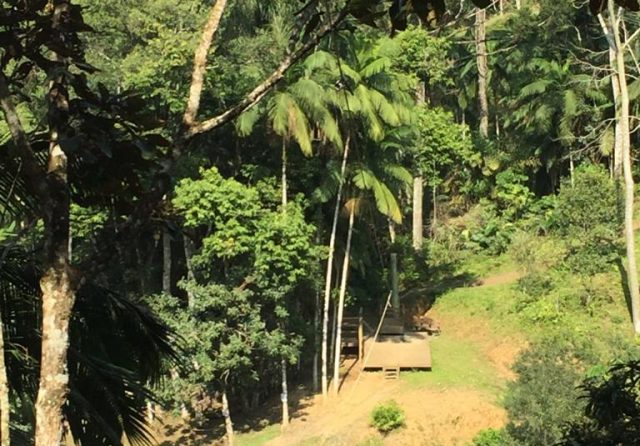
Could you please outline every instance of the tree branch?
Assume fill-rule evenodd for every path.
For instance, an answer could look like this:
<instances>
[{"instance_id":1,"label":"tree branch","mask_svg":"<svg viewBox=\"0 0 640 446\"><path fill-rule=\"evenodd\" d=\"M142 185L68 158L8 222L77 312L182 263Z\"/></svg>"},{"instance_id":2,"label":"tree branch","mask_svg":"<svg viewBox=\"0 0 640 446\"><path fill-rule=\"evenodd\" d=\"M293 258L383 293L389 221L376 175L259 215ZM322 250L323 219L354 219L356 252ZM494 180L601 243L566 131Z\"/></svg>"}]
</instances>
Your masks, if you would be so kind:
<instances>
[{"instance_id":1,"label":"tree branch","mask_svg":"<svg viewBox=\"0 0 640 446\"><path fill-rule=\"evenodd\" d=\"M186 128L191 128L196 122L196 118L198 113L206 68L207 56L212 45L213 37L218 29L220 24L221 18L227 4L227 0L217 0L211 10L210 15L204 27L200 42L195 52L191 83L187 105L183 117L183 123Z\"/></svg>"},{"instance_id":2,"label":"tree branch","mask_svg":"<svg viewBox=\"0 0 640 446\"><path fill-rule=\"evenodd\" d=\"M41 200L45 203L49 196L45 171L36 158L12 100L11 96L4 73L0 71L0 104L18 155L22 161L24 171L27 181L25 181L26 186Z\"/></svg>"},{"instance_id":3,"label":"tree branch","mask_svg":"<svg viewBox=\"0 0 640 446\"><path fill-rule=\"evenodd\" d=\"M185 139L189 139L197 135L217 128L235 118L244 111L257 103L268 93L270 89L280 81L291 66L303 57L318 44L321 39L330 32L346 17L347 13L346 9L344 9L326 24L311 38L300 48L287 56L281 63L277 69L243 99L235 105L219 115L199 123L198 122L186 129Z\"/></svg>"}]
</instances>

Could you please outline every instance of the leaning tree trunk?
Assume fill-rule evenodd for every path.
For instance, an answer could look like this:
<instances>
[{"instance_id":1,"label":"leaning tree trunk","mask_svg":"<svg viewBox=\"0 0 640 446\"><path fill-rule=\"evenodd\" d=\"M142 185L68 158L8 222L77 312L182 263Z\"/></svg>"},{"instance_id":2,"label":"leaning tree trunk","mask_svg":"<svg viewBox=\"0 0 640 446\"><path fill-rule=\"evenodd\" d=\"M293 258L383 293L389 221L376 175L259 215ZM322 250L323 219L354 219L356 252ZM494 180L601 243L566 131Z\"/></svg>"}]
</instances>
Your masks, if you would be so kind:
<instances>
[{"instance_id":1,"label":"leaning tree trunk","mask_svg":"<svg viewBox=\"0 0 640 446\"><path fill-rule=\"evenodd\" d=\"M35 409L36 415L35 446L60 446L63 438L63 408L66 402L69 389L69 376L67 364L67 355L69 343L69 326L75 298L75 283L69 257L70 221L70 199L67 175L67 157L58 142L64 137L68 129L69 98L64 75L55 70L47 92L49 135L49 149L46 181L50 199L45 203L41 203L44 226L44 272L40 280L40 286L42 294L42 335L39 384ZM57 0L54 4L52 27L63 37L71 6L69 1ZM64 59L54 55L59 62L65 65Z\"/></svg>"},{"instance_id":2,"label":"leaning tree trunk","mask_svg":"<svg viewBox=\"0 0 640 446\"><path fill-rule=\"evenodd\" d=\"M623 167L622 132L620 125L621 123L619 119L615 119L614 145L613 168L613 176L616 181L620 181L622 177ZM617 71L614 70L611 75L612 92L613 96L614 104L618 104L620 101L620 80ZM609 56L611 67L615 67L616 63L616 52L609 48Z\"/></svg>"},{"instance_id":3,"label":"leaning tree trunk","mask_svg":"<svg viewBox=\"0 0 640 446\"><path fill-rule=\"evenodd\" d=\"M334 257L336 234L342 193L345 176L349 150L350 138L348 135L345 144L341 168L340 182L336 197L329 247L325 283L323 312L322 331L322 345L321 352L322 370L321 375L322 393L325 398L328 394L328 381L327 377L328 359L328 331L330 296L331 292L333 263Z\"/></svg>"},{"instance_id":4,"label":"leaning tree trunk","mask_svg":"<svg viewBox=\"0 0 640 446\"><path fill-rule=\"evenodd\" d=\"M3 319L0 314L0 446L10 446L10 413L9 390L5 360L4 328Z\"/></svg>"},{"instance_id":5,"label":"leaning tree trunk","mask_svg":"<svg viewBox=\"0 0 640 446\"><path fill-rule=\"evenodd\" d=\"M423 245L423 200L424 188L422 176L416 176L413 180L413 213L412 217L413 233L413 247L416 252L421 252Z\"/></svg>"},{"instance_id":6,"label":"leaning tree trunk","mask_svg":"<svg viewBox=\"0 0 640 446\"><path fill-rule=\"evenodd\" d=\"M624 47L620 37L619 21L616 19L613 1L609 0L608 7L616 51L616 67L619 84L619 102L616 106L621 138L623 173L625 188L625 231L627 262L627 270L628 284L631 300L631 309L634 331L636 335L640 335L640 294L635 249L635 242L633 224L634 187L630 141L630 129L629 98L624 57Z\"/></svg>"},{"instance_id":7,"label":"leaning tree trunk","mask_svg":"<svg viewBox=\"0 0 640 446\"><path fill-rule=\"evenodd\" d=\"M478 95L479 117L479 132L481 137L486 139L488 137L489 115L487 95L487 85L488 71L486 41L486 10L478 8L475 13L476 23L476 31L475 35L476 47L476 56L478 75Z\"/></svg>"},{"instance_id":8,"label":"leaning tree trunk","mask_svg":"<svg viewBox=\"0 0 640 446\"><path fill-rule=\"evenodd\" d=\"M227 397L226 388L222 391L222 414L224 418L225 427L226 435L226 440L227 446L234 446L234 432L233 425L230 413L228 401Z\"/></svg>"},{"instance_id":9,"label":"leaning tree trunk","mask_svg":"<svg viewBox=\"0 0 640 446\"><path fill-rule=\"evenodd\" d=\"M355 203L353 203L350 209L348 233L343 264L336 320L336 334L334 354L334 372L333 391L337 396L340 385L340 369L341 345L341 332L344 309L344 305L348 280L348 274L350 258L350 252L353 229L355 218Z\"/></svg>"}]
</instances>

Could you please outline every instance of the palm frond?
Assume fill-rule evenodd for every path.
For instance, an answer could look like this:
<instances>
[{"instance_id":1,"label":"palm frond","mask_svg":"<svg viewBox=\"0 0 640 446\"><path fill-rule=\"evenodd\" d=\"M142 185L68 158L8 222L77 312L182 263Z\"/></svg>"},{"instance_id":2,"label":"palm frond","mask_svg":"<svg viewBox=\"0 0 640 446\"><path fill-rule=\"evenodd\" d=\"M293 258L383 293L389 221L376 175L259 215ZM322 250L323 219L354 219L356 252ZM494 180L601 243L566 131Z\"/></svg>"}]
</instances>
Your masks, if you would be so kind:
<instances>
[{"instance_id":1,"label":"palm frond","mask_svg":"<svg viewBox=\"0 0 640 446\"><path fill-rule=\"evenodd\" d=\"M177 363L178 354L173 346L175 335L144 307L101 287L85 283L77 292L70 328L69 367L70 404L65 405L64 412L76 442L82 444L120 446L123 434L134 444L151 444L144 416L144 401L152 397L148 387L159 381L164 362ZM19 247L8 251L6 260L0 267L0 301L9 351L20 351L20 355L7 355L7 365L11 390L25 399L25 406L32 405L36 398L40 352L40 322L41 316L39 282L41 271ZM26 419L27 423L33 424L33 419Z\"/></svg>"}]
</instances>

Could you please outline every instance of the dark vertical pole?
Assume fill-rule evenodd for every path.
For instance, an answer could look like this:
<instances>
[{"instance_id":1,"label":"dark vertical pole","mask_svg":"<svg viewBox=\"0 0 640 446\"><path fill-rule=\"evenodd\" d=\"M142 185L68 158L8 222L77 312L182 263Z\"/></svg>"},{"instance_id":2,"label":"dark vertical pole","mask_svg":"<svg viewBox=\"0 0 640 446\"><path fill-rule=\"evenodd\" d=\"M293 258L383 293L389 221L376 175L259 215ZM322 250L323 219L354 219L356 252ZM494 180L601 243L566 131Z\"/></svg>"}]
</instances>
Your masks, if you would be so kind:
<instances>
[{"instance_id":1,"label":"dark vertical pole","mask_svg":"<svg viewBox=\"0 0 640 446\"><path fill-rule=\"evenodd\" d=\"M392 306L394 311L397 316L400 312L400 307L398 287L398 277L397 254L392 252L391 257L391 275L392 297Z\"/></svg>"}]
</instances>

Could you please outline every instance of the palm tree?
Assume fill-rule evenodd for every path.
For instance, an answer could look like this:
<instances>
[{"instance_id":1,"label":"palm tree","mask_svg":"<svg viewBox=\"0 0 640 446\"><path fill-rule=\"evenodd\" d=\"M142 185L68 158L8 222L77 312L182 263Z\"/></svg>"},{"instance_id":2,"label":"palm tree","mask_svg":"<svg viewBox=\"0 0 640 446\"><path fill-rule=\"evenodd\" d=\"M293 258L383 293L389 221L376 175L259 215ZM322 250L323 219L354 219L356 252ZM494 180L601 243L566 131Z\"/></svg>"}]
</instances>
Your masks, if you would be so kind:
<instances>
[{"instance_id":1,"label":"palm tree","mask_svg":"<svg viewBox=\"0 0 640 446\"><path fill-rule=\"evenodd\" d=\"M136 443L151 443L151 438L145 417L145 402L154 399L150 387L158 382L166 364L177 363L177 352L174 345L175 334L153 316L146 308L102 287L87 283L79 288L70 327L69 371L70 403L64 406L64 416L69 426L71 438L79 444L121 445L123 436ZM17 421L32 427L34 422L32 409L35 402L38 384L41 309L39 283L40 271L29 254L19 247L0 243L0 251L5 261L0 263L0 311L3 316L8 380L14 406L13 411ZM12 436L17 440L26 433L12 428Z\"/></svg>"},{"instance_id":2,"label":"palm tree","mask_svg":"<svg viewBox=\"0 0 640 446\"><path fill-rule=\"evenodd\" d=\"M344 58L338 58L327 53L317 56L317 75L335 87L328 91L328 99L340 115L340 120L347 133L347 141L355 140L358 134L358 146L368 141L379 143L384 139L387 129L410 121L411 115L408 106L411 102L410 93L413 87L411 80L392 69L392 60L380 50L381 46L362 39L349 42L350 54ZM324 396L328 394L327 366L328 362L328 323L336 234L341 203L343 186L347 180L349 144L345 144L338 184L329 245L329 253L325 278L322 332L322 390ZM374 188L376 201L381 211L394 218L400 219L400 212L396 200L390 200L393 196L383 183L373 181L364 168L356 168L353 172L360 172L362 179L359 184L365 189ZM343 274L339 300L336 325L337 329L334 353L334 388L337 392L339 378L340 332L346 289L347 274ZM351 206L347 239L351 241L356 205ZM349 252L346 252L342 271L348 271Z\"/></svg>"}]
</instances>

